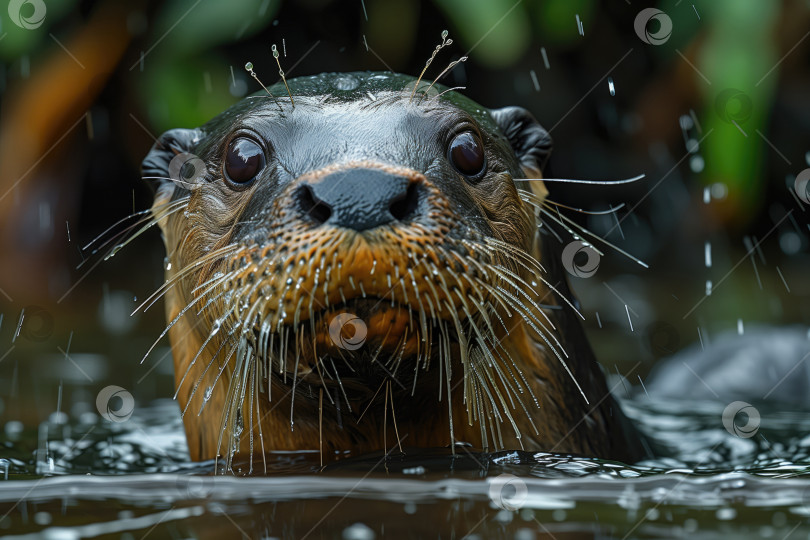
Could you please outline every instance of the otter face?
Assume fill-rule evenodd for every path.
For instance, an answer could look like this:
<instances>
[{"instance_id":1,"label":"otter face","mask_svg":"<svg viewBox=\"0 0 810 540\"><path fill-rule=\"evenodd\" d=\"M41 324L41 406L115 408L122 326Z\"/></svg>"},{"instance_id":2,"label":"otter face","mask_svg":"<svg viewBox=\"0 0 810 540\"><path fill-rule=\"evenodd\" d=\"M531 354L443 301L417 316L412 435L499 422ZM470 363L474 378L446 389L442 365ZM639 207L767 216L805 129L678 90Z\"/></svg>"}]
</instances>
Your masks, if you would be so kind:
<instances>
[{"instance_id":1,"label":"otter face","mask_svg":"<svg viewBox=\"0 0 810 540\"><path fill-rule=\"evenodd\" d=\"M389 380L402 396L397 406L415 419L424 403L436 403L437 382L450 394L450 382L462 377L467 414L483 426L486 418L510 419L516 402L528 408L532 390L502 340L519 323L528 325L551 348L558 346L538 305L543 289L535 256L535 213L513 179L536 176L551 149L548 135L525 109L513 108L490 111L451 91L434 98L404 90L414 79L400 75L362 73L324 75L288 81L295 101L294 109L282 86L270 88L277 100L265 94L250 96L199 129L167 131L155 145L143 163L144 177L161 177L152 211L161 227L171 265L167 285L178 391L184 410L197 398L201 411L214 393L222 394L221 422L210 436L194 431L199 439L219 438L217 443L201 443L200 458L219 450L223 433L238 439L247 420L259 427L272 395L304 409L321 400L344 400L344 415L358 414ZM374 438L355 426L345 426L352 440ZM533 182L536 193L534 200L542 198L542 182Z\"/></svg>"}]
</instances>

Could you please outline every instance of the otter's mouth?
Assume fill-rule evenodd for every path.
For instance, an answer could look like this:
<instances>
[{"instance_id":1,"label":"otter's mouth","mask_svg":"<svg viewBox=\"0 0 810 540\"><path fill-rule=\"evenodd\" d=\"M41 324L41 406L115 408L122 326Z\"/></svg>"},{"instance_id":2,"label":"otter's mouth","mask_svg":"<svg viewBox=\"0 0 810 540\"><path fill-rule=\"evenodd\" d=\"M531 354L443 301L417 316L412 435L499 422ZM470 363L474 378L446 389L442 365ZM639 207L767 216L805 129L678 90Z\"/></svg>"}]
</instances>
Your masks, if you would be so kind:
<instances>
[{"instance_id":1,"label":"otter's mouth","mask_svg":"<svg viewBox=\"0 0 810 540\"><path fill-rule=\"evenodd\" d=\"M402 386L415 384L415 371L428 369L432 358L439 356L442 349L456 348L459 340L456 327L393 299L367 295L313 312L309 319L296 326L283 324L268 335L268 325L254 327L251 337L255 347L266 360L269 368L268 379L275 377L284 385L291 386L302 383L316 387L328 387L339 386L345 391L364 394L386 380L393 380Z\"/></svg>"},{"instance_id":2,"label":"otter's mouth","mask_svg":"<svg viewBox=\"0 0 810 540\"><path fill-rule=\"evenodd\" d=\"M337 228L326 231L306 230L279 243L240 246L225 264L224 272L215 275L203 293L221 286L227 290L224 302L215 305L218 324L227 328L224 352L236 351L236 371L245 374L243 365L259 364L258 379L270 386L293 387L303 382L322 387L336 385L348 393L347 385L365 389L357 394L361 396L387 378L416 389L415 379L437 378L450 371L467 373L481 361L499 372L496 377L506 379L512 364L500 341L520 319L539 334L549 329L536 301L539 285L522 272L538 264L516 246L468 232L469 238L436 237L428 245L422 236L409 236L410 227L390 226L362 235ZM560 344L547 342L552 349ZM484 371L475 376L489 377Z\"/></svg>"}]
</instances>

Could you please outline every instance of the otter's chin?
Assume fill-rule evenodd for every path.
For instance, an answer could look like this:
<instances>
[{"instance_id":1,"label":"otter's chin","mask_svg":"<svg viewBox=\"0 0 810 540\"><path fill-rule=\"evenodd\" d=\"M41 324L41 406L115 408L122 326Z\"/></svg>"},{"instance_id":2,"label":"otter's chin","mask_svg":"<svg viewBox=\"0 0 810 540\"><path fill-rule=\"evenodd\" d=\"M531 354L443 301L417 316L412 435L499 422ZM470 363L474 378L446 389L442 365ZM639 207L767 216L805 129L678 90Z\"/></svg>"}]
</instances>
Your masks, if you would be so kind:
<instances>
[{"instance_id":1,"label":"otter's chin","mask_svg":"<svg viewBox=\"0 0 810 540\"><path fill-rule=\"evenodd\" d=\"M328 355L334 358L341 358L349 362L367 360L371 358L387 362L393 358L406 358L419 355L420 349L424 349L427 336L421 335L435 326L430 314L422 314L417 310L384 299L368 298L351 300L340 306L324 310L315 316L315 324L311 325L307 322L301 322L302 330L306 333L301 352L317 355ZM314 340L312 332L314 326Z\"/></svg>"}]
</instances>

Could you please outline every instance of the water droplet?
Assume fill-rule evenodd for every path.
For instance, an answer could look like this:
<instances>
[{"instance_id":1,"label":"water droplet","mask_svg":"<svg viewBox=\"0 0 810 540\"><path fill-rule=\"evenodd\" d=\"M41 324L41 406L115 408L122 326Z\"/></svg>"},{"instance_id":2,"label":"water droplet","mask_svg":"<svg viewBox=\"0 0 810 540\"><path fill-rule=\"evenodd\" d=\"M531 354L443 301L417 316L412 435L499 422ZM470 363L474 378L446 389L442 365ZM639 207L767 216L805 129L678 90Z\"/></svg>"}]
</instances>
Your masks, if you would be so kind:
<instances>
[{"instance_id":1,"label":"water droplet","mask_svg":"<svg viewBox=\"0 0 810 540\"><path fill-rule=\"evenodd\" d=\"M247 62L245 65L245 67L246 71L250 72L253 71L253 66L252 62Z\"/></svg>"},{"instance_id":2,"label":"water droplet","mask_svg":"<svg viewBox=\"0 0 810 540\"><path fill-rule=\"evenodd\" d=\"M728 189L726 185L722 183L718 182L711 185L711 194L713 198L721 200L726 198L728 194Z\"/></svg>"},{"instance_id":3,"label":"water droplet","mask_svg":"<svg viewBox=\"0 0 810 540\"><path fill-rule=\"evenodd\" d=\"M288 285L292 285L293 281L292 277L288 277L286 281L284 282Z\"/></svg>"},{"instance_id":4,"label":"water droplet","mask_svg":"<svg viewBox=\"0 0 810 540\"><path fill-rule=\"evenodd\" d=\"M338 78L334 80L334 85L337 90L346 91L350 91L356 89L359 85L359 80L352 76L346 75Z\"/></svg>"},{"instance_id":5,"label":"water droplet","mask_svg":"<svg viewBox=\"0 0 810 540\"><path fill-rule=\"evenodd\" d=\"M703 171L705 164L703 157L699 155L695 155L690 158L690 166L691 170L695 173L699 173Z\"/></svg>"},{"instance_id":6,"label":"water droplet","mask_svg":"<svg viewBox=\"0 0 810 540\"><path fill-rule=\"evenodd\" d=\"M213 392L213 388L214 387L210 386L205 389L205 391L203 396L203 400L206 402L209 401L212 395Z\"/></svg>"},{"instance_id":7,"label":"water droplet","mask_svg":"<svg viewBox=\"0 0 810 540\"><path fill-rule=\"evenodd\" d=\"M276 44L273 44L271 48L274 58L278 58L279 56L279 52L278 52Z\"/></svg>"},{"instance_id":8,"label":"water droplet","mask_svg":"<svg viewBox=\"0 0 810 540\"><path fill-rule=\"evenodd\" d=\"M779 244L783 252L789 255L795 255L801 250L802 244L802 239L798 234L793 231L787 231L779 237Z\"/></svg>"},{"instance_id":9,"label":"water droplet","mask_svg":"<svg viewBox=\"0 0 810 540\"><path fill-rule=\"evenodd\" d=\"M721 508L716 511L716 516L718 520L731 520L735 518L737 514L736 510L733 508Z\"/></svg>"},{"instance_id":10,"label":"water droplet","mask_svg":"<svg viewBox=\"0 0 810 540\"><path fill-rule=\"evenodd\" d=\"M374 531L366 525L358 522L344 529L342 533L342 538L349 540L372 540L376 537Z\"/></svg>"},{"instance_id":11,"label":"water droplet","mask_svg":"<svg viewBox=\"0 0 810 540\"><path fill-rule=\"evenodd\" d=\"M47 512L42 511L40 512L36 512L33 517L36 524L41 526L45 526L50 524L52 520L51 514Z\"/></svg>"},{"instance_id":12,"label":"water droplet","mask_svg":"<svg viewBox=\"0 0 810 540\"><path fill-rule=\"evenodd\" d=\"M442 39L446 39L447 38L449 34L448 29L447 31L446 29L442 31L441 34Z\"/></svg>"}]
</instances>

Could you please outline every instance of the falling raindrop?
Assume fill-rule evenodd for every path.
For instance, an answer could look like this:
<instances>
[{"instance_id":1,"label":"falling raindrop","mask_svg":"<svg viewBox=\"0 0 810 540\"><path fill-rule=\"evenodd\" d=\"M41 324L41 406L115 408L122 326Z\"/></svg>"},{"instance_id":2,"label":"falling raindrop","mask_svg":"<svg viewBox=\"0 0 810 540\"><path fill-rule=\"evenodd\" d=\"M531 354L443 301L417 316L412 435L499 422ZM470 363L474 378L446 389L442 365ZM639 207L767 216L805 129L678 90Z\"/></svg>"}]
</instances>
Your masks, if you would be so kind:
<instances>
[{"instance_id":1,"label":"falling raindrop","mask_svg":"<svg viewBox=\"0 0 810 540\"><path fill-rule=\"evenodd\" d=\"M543 59L544 63L544 65L547 70L550 69L550 66L547 54L545 47L541 47L541 55ZM810 155L810 152L807 154Z\"/></svg>"},{"instance_id":2,"label":"falling raindrop","mask_svg":"<svg viewBox=\"0 0 810 540\"><path fill-rule=\"evenodd\" d=\"M540 87L539 81L536 74L534 70L530 70L530 74L535 88L535 90L539 92L541 88Z\"/></svg>"}]
</instances>

